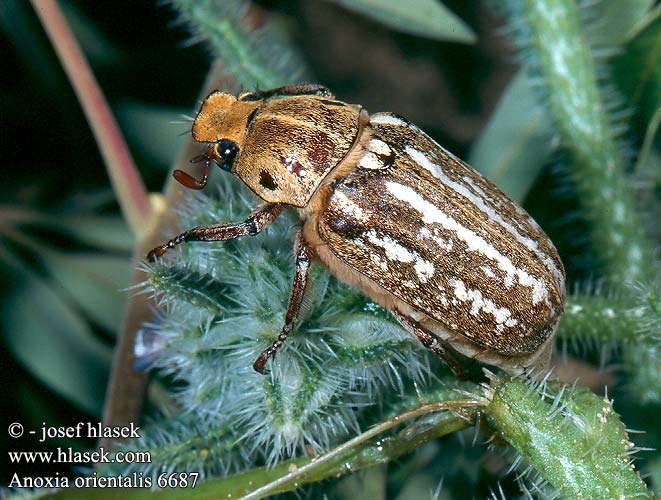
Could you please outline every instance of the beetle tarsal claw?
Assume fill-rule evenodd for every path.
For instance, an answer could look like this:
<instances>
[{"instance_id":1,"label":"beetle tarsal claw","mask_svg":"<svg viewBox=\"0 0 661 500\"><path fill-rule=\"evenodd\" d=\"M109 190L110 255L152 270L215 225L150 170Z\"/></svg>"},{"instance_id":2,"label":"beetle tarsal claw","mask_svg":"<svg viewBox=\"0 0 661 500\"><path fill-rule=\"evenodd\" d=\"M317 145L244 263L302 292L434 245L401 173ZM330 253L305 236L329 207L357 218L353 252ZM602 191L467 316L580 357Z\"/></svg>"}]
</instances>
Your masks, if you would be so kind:
<instances>
[{"instance_id":1,"label":"beetle tarsal claw","mask_svg":"<svg viewBox=\"0 0 661 500\"><path fill-rule=\"evenodd\" d=\"M151 250L147 255L147 259L148 261L153 263L157 261L167 250L168 249L163 247L165 246L160 246Z\"/></svg>"},{"instance_id":2,"label":"beetle tarsal claw","mask_svg":"<svg viewBox=\"0 0 661 500\"><path fill-rule=\"evenodd\" d=\"M268 375L271 371L264 367L266 363L272 356L273 358L275 353L271 354L269 353L269 349L267 349L254 361L253 365L253 369L257 372L263 375Z\"/></svg>"}]
</instances>

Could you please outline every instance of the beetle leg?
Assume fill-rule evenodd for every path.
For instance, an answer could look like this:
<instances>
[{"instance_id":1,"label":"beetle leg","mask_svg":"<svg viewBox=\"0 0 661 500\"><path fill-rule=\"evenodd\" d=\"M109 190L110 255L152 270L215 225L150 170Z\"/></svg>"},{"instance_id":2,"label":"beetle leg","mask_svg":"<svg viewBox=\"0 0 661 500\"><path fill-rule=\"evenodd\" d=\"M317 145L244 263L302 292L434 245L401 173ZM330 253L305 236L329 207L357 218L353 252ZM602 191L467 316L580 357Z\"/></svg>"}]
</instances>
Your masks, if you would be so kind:
<instances>
[{"instance_id":1,"label":"beetle leg","mask_svg":"<svg viewBox=\"0 0 661 500\"><path fill-rule=\"evenodd\" d=\"M300 83L298 84L289 85L269 90L257 90L253 92L248 92L242 93L239 97L239 101L255 101L269 98L278 95L287 96L310 95L316 95L331 99L335 98L334 94L327 88L321 84L313 83Z\"/></svg>"},{"instance_id":2,"label":"beetle leg","mask_svg":"<svg viewBox=\"0 0 661 500\"><path fill-rule=\"evenodd\" d=\"M406 316L397 309L393 309L391 312L404 328L409 332L415 335L425 347L443 360L456 377L460 377L465 371L461 365L438 337L432 333L418 322Z\"/></svg>"},{"instance_id":3,"label":"beetle leg","mask_svg":"<svg viewBox=\"0 0 661 500\"><path fill-rule=\"evenodd\" d=\"M179 169L175 170L172 175L175 179L187 188L199 190L204 188L207 184L210 167L211 162L213 158L211 149L206 153L191 159L190 162L193 163L204 162L203 173L202 178L198 180L189 174Z\"/></svg>"},{"instance_id":4,"label":"beetle leg","mask_svg":"<svg viewBox=\"0 0 661 500\"><path fill-rule=\"evenodd\" d=\"M148 253L147 258L149 261L153 262L169 250L184 242L193 241L220 241L231 240L239 237L248 235L252 236L257 234L262 230L269 225L279 216L283 209L283 205L274 203L267 203L255 209L246 220L240 223L221 224L195 227L177 236L166 243L153 249Z\"/></svg>"},{"instance_id":5,"label":"beetle leg","mask_svg":"<svg viewBox=\"0 0 661 500\"><path fill-rule=\"evenodd\" d=\"M311 254L309 247L303 242L300 230L296 239L296 252L295 271L291 293L285 319L285 323L280 333L274 342L257 358L253 364L253 368L258 372L262 374L266 374L270 372L264 368L265 364L269 359L274 357L277 351L283 344L293 327L298 316L308 283Z\"/></svg>"}]
</instances>

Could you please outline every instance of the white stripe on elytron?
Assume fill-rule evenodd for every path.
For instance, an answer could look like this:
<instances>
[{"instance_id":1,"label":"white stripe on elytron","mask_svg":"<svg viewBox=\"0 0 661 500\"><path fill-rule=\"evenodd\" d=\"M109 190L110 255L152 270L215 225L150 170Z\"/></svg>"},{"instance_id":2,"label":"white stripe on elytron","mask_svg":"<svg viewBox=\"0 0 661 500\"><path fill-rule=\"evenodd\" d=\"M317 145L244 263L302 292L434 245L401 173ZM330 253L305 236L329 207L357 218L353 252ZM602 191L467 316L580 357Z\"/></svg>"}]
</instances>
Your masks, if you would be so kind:
<instances>
[{"instance_id":1,"label":"white stripe on elytron","mask_svg":"<svg viewBox=\"0 0 661 500\"><path fill-rule=\"evenodd\" d=\"M512 327L517 325L518 321L512 317L511 311L505 307L498 307L492 300L483 297L482 293L478 290L468 289L463 281L456 279L450 279L449 284L454 287L454 297L462 302L471 301L471 307L470 314L476 317L480 311L493 315L497 324L501 328L496 328L499 332L503 330L503 326Z\"/></svg>"},{"instance_id":2,"label":"white stripe on elytron","mask_svg":"<svg viewBox=\"0 0 661 500\"><path fill-rule=\"evenodd\" d=\"M453 243L452 239L444 239L438 236L433 235L429 229L423 226L418 233L418 237L425 239L425 238L430 239L436 243L440 249L447 251L451 251L453 247Z\"/></svg>"},{"instance_id":3,"label":"white stripe on elytron","mask_svg":"<svg viewBox=\"0 0 661 500\"><path fill-rule=\"evenodd\" d=\"M420 258L418 258L414 266L414 268L421 282L425 283L430 278L434 275L435 271L434 265L430 262Z\"/></svg>"},{"instance_id":4,"label":"white stripe on elytron","mask_svg":"<svg viewBox=\"0 0 661 500\"><path fill-rule=\"evenodd\" d=\"M343 192L339 190L337 190L332 193L331 199L331 203L333 203L339 208L341 212L353 217L358 220L364 221L368 219L361 207L352 200Z\"/></svg>"},{"instance_id":5,"label":"white stripe on elytron","mask_svg":"<svg viewBox=\"0 0 661 500\"><path fill-rule=\"evenodd\" d=\"M406 202L421 214L425 223L438 223L448 230L456 232L458 238L465 242L469 250L480 253L488 258L493 259L506 274L505 286L511 287L515 275L521 284L532 288L532 303L536 304L542 300L548 301L548 290L545 283L535 278L522 269L517 268L510 260L480 236L470 229L461 225L454 219L445 214L430 202L425 199L411 187L393 182L386 182L386 188L396 197L402 201Z\"/></svg>"},{"instance_id":6,"label":"white stripe on elytron","mask_svg":"<svg viewBox=\"0 0 661 500\"><path fill-rule=\"evenodd\" d=\"M384 249L386 253L386 257L392 260L406 263L414 261L417 255L388 236L378 237L375 230L370 230L364 234L368 241Z\"/></svg>"},{"instance_id":7,"label":"white stripe on elytron","mask_svg":"<svg viewBox=\"0 0 661 500\"><path fill-rule=\"evenodd\" d=\"M468 199L478 208L489 217L489 219L501 225L504 229L515 237L518 241L537 254L547 267L554 275L558 279L559 275L561 280L561 273L553 260L540 250L537 242L523 235L513 226L508 222L504 220L498 212L484 202L483 198L475 194L463 184L454 181L444 174L442 168L438 165L430 160L424 153L410 146L406 146L406 151L411 157L416 162L449 187ZM465 178L473 187L483 193L483 191L469 180Z\"/></svg>"},{"instance_id":8,"label":"white stripe on elytron","mask_svg":"<svg viewBox=\"0 0 661 500\"><path fill-rule=\"evenodd\" d=\"M366 239L372 243L384 249L388 259L406 263L415 262L414 267L420 282L425 283L434 274L435 270L433 264L420 257L416 252L410 250L393 239L386 235L379 237L375 230L370 230L364 234Z\"/></svg>"},{"instance_id":9,"label":"white stripe on elytron","mask_svg":"<svg viewBox=\"0 0 661 500\"><path fill-rule=\"evenodd\" d=\"M386 113L378 113L371 116L370 119L370 123L380 125L390 125L406 127L410 125L405 121L393 115Z\"/></svg>"}]
</instances>

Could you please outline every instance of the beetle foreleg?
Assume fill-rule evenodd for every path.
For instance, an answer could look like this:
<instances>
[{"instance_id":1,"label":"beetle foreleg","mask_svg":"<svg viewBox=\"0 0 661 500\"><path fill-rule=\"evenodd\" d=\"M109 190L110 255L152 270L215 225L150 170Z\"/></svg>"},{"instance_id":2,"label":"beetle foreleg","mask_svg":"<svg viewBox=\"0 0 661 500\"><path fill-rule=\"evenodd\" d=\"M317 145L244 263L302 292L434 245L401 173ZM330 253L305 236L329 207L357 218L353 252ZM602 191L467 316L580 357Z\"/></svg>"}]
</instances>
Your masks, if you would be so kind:
<instances>
[{"instance_id":1,"label":"beetle foreleg","mask_svg":"<svg viewBox=\"0 0 661 500\"><path fill-rule=\"evenodd\" d=\"M240 223L221 224L195 227L177 236L166 243L153 249L148 253L147 258L149 261L153 262L169 250L184 242L193 241L225 241L248 235L252 236L257 234L275 220L283 210L283 205L274 203L268 203L259 207L244 221Z\"/></svg>"},{"instance_id":2,"label":"beetle foreleg","mask_svg":"<svg viewBox=\"0 0 661 500\"><path fill-rule=\"evenodd\" d=\"M173 171L173 176L176 180L187 188L199 190L204 188L207 184L211 161L213 158L212 151L210 148L207 153L196 157L189 161L192 163L204 162L203 173L202 178L198 180L189 174L179 169Z\"/></svg>"},{"instance_id":3,"label":"beetle foreleg","mask_svg":"<svg viewBox=\"0 0 661 500\"><path fill-rule=\"evenodd\" d=\"M274 357L277 351L283 344L293 327L298 316L308 283L310 262L310 250L305 244L299 231L296 241L296 252L295 271L291 293L285 319L285 323L280 333L274 342L257 358L253 364L253 368L258 372L266 375L269 371L265 369L265 364L269 359Z\"/></svg>"},{"instance_id":4,"label":"beetle foreleg","mask_svg":"<svg viewBox=\"0 0 661 500\"><path fill-rule=\"evenodd\" d=\"M465 371L459 362L455 358L452 353L445 347L440 339L418 322L413 320L406 316L397 309L393 309L391 312L407 331L413 334L419 339L423 346L441 358L451 370L455 376L461 376Z\"/></svg>"}]
</instances>

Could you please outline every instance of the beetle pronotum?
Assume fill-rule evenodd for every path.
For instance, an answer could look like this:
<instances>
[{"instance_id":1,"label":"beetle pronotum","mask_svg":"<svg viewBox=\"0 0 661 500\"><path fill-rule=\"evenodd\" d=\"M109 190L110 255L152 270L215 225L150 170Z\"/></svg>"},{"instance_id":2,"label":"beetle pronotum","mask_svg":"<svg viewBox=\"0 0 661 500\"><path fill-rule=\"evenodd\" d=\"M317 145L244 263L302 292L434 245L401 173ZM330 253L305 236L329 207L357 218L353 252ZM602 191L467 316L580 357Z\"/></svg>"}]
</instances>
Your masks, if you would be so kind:
<instances>
[{"instance_id":1,"label":"beetle pronotum","mask_svg":"<svg viewBox=\"0 0 661 500\"><path fill-rule=\"evenodd\" d=\"M173 176L187 187L201 189L206 184L211 161L237 176L264 201L244 222L195 227L152 250L147 257L152 261L184 241L218 241L259 234L287 207L298 209L301 221L295 244L295 274L284 326L275 341L257 359L253 366L260 374L293 329L308 283L310 259L318 259L339 279L356 287L391 312L397 320L429 349L444 358L451 350L512 372L548 365L553 339L564 305L565 283L564 269L552 242L530 216L498 188L405 119L390 113L370 114L360 106L339 101L323 85L299 84L270 90L244 93L237 97L219 91L207 96L191 128L195 141L209 144L207 153L193 160L205 162L201 181L179 170Z\"/></svg>"}]
</instances>

